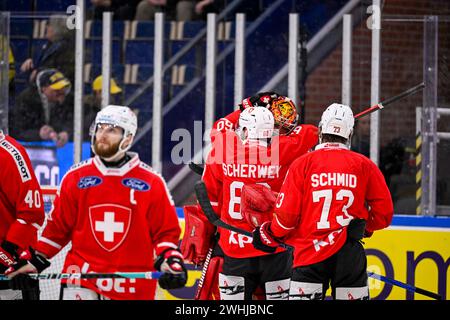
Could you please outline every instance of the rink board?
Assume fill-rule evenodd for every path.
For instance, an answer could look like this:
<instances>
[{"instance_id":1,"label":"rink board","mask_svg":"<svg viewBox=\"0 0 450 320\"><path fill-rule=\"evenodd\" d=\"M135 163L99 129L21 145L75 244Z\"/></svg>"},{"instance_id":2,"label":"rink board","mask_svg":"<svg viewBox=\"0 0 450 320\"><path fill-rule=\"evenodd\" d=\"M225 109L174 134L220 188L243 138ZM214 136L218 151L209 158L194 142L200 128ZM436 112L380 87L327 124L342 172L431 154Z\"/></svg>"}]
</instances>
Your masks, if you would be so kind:
<instances>
[{"instance_id":1,"label":"rink board","mask_svg":"<svg viewBox=\"0 0 450 320\"><path fill-rule=\"evenodd\" d=\"M450 295L450 218L442 217L395 216L391 226L387 229L377 232L370 238L364 240L368 261L368 270L402 282L441 294L444 298L449 299ZM372 299L405 300L424 300L429 298L409 292L402 288L387 285L374 279L369 279L370 293ZM167 291L163 290L158 292L159 298L172 300L177 299L192 299L202 271L191 266L188 282L185 288ZM182 209L178 208L177 212L184 235L184 218Z\"/></svg>"}]
</instances>

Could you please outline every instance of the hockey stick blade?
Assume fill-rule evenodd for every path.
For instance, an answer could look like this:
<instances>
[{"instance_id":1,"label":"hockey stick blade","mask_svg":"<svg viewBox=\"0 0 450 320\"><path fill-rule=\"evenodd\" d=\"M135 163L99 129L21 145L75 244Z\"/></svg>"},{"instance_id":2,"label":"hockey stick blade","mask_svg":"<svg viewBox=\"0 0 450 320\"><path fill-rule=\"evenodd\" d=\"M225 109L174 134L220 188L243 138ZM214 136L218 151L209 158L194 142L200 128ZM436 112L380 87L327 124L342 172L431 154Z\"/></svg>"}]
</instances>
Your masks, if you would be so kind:
<instances>
[{"instance_id":1,"label":"hockey stick blade","mask_svg":"<svg viewBox=\"0 0 450 320\"><path fill-rule=\"evenodd\" d=\"M368 276L383 282L403 288L409 291L424 295L435 299L438 300L442 300L442 296L424 289L420 288L401 282L397 280L393 279L371 272L367 271Z\"/></svg>"},{"instance_id":2,"label":"hockey stick blade","mask_svg":"<svg viewBox=\"0 0 450 320\"><path fill-rule=\"evenodd\" d=\"M203 173L204 167L203 167L199 164L193 163L195 162L190 162L189 165L188 165L191 170L197 174L201 176L203 175Z\"/></svg>"},{"instance_id":3,"label":"hockey stick blade","mask_svg":"<svg viewBox=\"0 0 450 320\"><path fill-rule=\"evenodd\" d=\"M163 272L146 271L148 272L127 272L105 273L88 273L84 274L78 273L32 273L26 274L33 279L40 280L47 280L78 279L86 279L109 278L119 278L142 279L159 279ZM5 275L0 273L0 281L11 280Z\"/></svg>"},{"instance_id":4,"label":"hockey stick blade","mask_svg":"<svg viewBox=\"0 0 450 320\"><path fill-rule=\"evenodd\" d=\"M222 220L217 215L213 209L210 201L208 196L206 186L203 181L198 181L194 187L197 198L198 201L209 222L218 227L220 227L252 238L252 233L246 230L241 229L226 223ZM281 243L280 242L279 246L288 250L292 250L291 246Z\"/></svg>"}]
</instances>

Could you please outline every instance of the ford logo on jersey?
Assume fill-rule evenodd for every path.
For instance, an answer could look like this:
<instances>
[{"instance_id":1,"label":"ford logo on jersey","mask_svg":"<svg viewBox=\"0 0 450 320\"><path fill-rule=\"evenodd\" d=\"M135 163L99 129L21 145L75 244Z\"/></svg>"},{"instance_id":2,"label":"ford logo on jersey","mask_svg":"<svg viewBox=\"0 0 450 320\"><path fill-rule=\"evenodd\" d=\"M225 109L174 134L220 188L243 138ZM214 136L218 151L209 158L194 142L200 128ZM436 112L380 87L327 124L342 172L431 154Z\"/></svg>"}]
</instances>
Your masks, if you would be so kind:
<instances>
[{"instance_id":1,"label":"ford logo on jersey","mask_svg":"<svg viewBox=\"0 0 450 320\"><path fill-rule=\"evenodd\" d=\"M135 178L127 178L122 180L122 184L127 187L140 191L146 191L150 190L150 185L143 181Z\"/></svg>"},{"instance_id":2,"label":"ford logo on jersey","mask_svg":"<svg viewBox=\"0 0 450 320\"><path fill-rule=\"evenodd\" d=\"M83 177L79 180L78 184L78 188L83 189L96 186L102 183L102 179L98 177L94 176L86 176L88 177Z\"/></svg>"}]
</instances>

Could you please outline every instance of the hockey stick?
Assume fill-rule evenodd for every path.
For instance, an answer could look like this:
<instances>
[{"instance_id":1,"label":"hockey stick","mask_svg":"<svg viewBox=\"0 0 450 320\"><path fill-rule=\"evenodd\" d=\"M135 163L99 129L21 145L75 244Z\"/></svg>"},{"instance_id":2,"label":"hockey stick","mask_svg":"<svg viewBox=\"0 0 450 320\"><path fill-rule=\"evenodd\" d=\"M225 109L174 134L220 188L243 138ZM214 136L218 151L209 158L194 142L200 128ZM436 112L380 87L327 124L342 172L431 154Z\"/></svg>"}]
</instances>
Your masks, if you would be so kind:
<instances>
[{"instance_id":1,"label":"hockey stick","mask_svg":"<svg viewBox=\"0 0 450 320\"><path fill-rule=\"evenodd\" d=\"M406 283L401 282L397 280L393 279L368 271L368 273L367 271L368 276L383 282L403 288L407 290L433 298L437 300L442 300L442 296L424 289L413 286Z\"/></svg>"},{"instance_id":2,"label":"hockey stick","mask_svg":"<svg viewBox=\"0 0 450 320\"><path fill-rule=\"evenodd\" d=\"M203 175L203 173L204 167L203 167L199 164L193 163L195 162L190 162L189 164L189 168L194 172L201 176Z\"/></svg>"},{"instance_id":3,"label":"hockey stick","mask_svg":"<svg viewBox=\"0 0 450 320\"><path fill-rule=\"evenodd\" d=\"M27 275L33 279L40 280L50 280L73 279L85 279L108 278L119 278L142 279L159 279L163 272L146 271L148 272L127 272L105 273L88 273L84 274L80 273L28 273ZM11 280L5 275L0 273L0 281Z\"/></svg>"},{"instance_id":4,"label":"hockey stick","mask_svg":"<svg viewBox=\"0 0 450 320\"><path fill-rule=\"evenodd\" d=\"M410 95L411 95L425 87L425 85L423 82L395 96L389 98L355 115L354 118L357 120L362 117L370 114L378 110L382 109L388 105ZM189 167L192 171L200 175L204 174L203 173L204 167L199 164L193 162L189 162Z\"/></svg>"},{"instance_id":5,"label":"hockey stick","mask_svg":"<svg viewBox=\"0 0 450 320\"><path fill-rule=\"evenodd\" d=\"M203 181L198 181L194 187L197 198L200 205L208 220L214 225L228 230L233 231L246 236L252 238L252 233L246 230L241 229L226 223L222 220L217 215L213 209L211 203L207 194L206 186ZM286 249L291 250L292 247L283 243L280 243L279 246Z\"/></svg>"},{"instance_id":6,"label":"hockey stick","mask_svg":"<svg viewBox=\"0 0 450 320\"><path fill-rule=\"evenodd\" d=\"M424 88L425 84L423 82L397 95L387 99L359 113L354 116L355 120L360 118L383 108L388 105L412 94Z\"/></svg>"}]
</instances>

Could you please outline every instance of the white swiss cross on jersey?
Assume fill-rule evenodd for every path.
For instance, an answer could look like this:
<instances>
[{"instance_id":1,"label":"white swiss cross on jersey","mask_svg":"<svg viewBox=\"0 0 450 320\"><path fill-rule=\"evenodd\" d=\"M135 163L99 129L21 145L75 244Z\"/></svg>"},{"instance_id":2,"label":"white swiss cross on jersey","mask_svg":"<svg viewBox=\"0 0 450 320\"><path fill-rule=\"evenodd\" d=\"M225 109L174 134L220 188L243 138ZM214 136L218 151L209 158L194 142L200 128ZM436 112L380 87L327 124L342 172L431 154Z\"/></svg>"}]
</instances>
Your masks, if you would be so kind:
<instances>
[{"instance_id":1,"label":"white swiss cross on jersey","mask_svg":"<svg viewBox=\"0 0 450 320\"><path fill-rule=\"evenodd\" d=\"M103 205L98 205L89 208L89 213L91 229L95 239L102 248L107 251L112 251L119 247L126 237L129 229L131 218L131 209L122 206L111 204L107 204Z\"/></svg>"}]
</instances>

